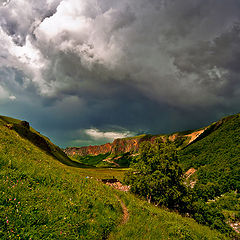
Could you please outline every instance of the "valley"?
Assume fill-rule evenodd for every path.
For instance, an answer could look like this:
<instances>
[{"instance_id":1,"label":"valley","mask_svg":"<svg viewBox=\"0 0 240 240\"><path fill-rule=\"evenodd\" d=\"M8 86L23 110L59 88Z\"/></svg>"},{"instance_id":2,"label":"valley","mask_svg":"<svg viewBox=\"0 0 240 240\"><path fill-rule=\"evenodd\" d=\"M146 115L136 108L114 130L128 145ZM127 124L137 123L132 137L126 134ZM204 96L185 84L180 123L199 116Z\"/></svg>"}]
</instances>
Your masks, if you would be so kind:
<instances>
[{"instance_id":1,"label":"valley","mask_svg":"<svg viewBox=\"0 0 240 240\"><path fill-rule=\"evenodd\" d=\"M0 236L0 240L240 240L240 46L240 1L194 0L122 0L0 0Z\"/></svg>"},{"instance_id":2,"label":"valley","mask_svg":"<svg viewBox=\"0 0 240 240\"><path fill-rule=\"evenodd\" d=\"M79 148L68 148L65 153L48 139L22 121L2 116L0 120L0 210L0 239L144 239L237 239L238 235L221 233L212 226L204 226L185 214L180 214L176 211L171 211L164 207L159 207L134 194L117 190L112 187L102 183L101 179L117 179L124 183L124 176L131 166L131 161L137 161L139 155L138 151L141 143L145 141L154 142L156 136L148 135L132 138L115 140L113 144L107 144L108 148L99 147ZM200 197L206 200L215 199L213 203L220 209L233 225L238 218L239 206L239 142L240 123L239 114L221 120L201 130L159 136L165 141L169 140L175 143L178 149L180 162L185 172L191 168L196 169L186 178L186 184L196 181L195 187Z\"/></svg>"}]
</instances>

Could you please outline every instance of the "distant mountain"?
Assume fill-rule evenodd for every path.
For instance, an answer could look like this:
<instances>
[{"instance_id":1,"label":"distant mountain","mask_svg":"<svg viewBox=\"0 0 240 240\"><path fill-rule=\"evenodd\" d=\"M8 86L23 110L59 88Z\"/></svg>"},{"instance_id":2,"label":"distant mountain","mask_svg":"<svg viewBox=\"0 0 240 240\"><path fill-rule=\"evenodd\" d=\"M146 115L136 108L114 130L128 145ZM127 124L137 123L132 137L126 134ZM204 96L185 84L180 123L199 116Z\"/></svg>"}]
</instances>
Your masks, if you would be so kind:
<instances>
[{"instance_id":1,"label":"distant mountain","mask_svg":"<svg viewBox=\"0 0 240 240\"><path fill-rule=\"evenodd\" d=\"M95 156L101 154L105 154L109 153L110 154L117 155L127 153L137 153L139 149L140 144L145 141L153 142L157 137L161 137L164 140L168 139L171 141L175 141L178 146L185 146L195 141L205 130L205 127L204 129L185 131L187 132L180 132L172 134L152 135L147 134L141 135L135 137L131 137L119 139L115 139L112 143L108 143L101 145L90 146L78 147L69 147L64 150L65 153L70 156L78 155L81 156L86 156L90 155Z\"/></svg>"}]
</instances>

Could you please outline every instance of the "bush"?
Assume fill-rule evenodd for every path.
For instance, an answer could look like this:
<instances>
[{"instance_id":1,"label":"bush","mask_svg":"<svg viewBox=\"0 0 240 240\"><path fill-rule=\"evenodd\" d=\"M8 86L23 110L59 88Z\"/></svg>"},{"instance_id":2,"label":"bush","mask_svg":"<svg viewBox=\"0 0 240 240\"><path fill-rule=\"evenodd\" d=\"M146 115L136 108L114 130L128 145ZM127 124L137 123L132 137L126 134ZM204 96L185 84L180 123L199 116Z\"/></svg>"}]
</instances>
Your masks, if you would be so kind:
<instances>
[{"instance_id":1,"label":"bush","mask_svg":"<svg viewBox=\"0 0 240 240\"><path fill-rule=\"evenodd\" d=\"M132 170L127 173L125 177L125 182L131 186L131 190L132 192L144 197L158 205L163 205L170 208L179 208L180 204L185 192L186 192L186 188L183 182L183 173L178 161L177 151L174 144L169 142L162 142L162 138L158 138L153 145L149 142L143 142L140 147L139 156L136 161L136 162L132 164Z\"/></svg>"}]
</instances>

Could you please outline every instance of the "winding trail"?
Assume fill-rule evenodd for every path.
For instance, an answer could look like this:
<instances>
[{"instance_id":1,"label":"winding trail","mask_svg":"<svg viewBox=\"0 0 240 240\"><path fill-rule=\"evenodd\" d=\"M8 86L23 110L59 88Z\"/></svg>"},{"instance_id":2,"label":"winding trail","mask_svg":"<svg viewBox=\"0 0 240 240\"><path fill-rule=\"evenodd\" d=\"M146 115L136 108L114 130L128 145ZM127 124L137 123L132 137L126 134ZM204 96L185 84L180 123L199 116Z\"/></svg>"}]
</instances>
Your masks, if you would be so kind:
<instances>
[{"instance_id":1,"label":"winding trail","mask_svg":"<svg viewBox=\"0 0 240 240\"><path fill-rule=\"evenodd\" d=\"M101 160L112 164L113 164L117 167L119 167L121 166L117 163L113 161L112 160L111 162L112 158L108 158L103 160Z\"/></svg>"},{"instance_id":2,"label":"winding trail","mask_svg":"<svg viewBox=\"0 0 240 240\"><path fill-rule=\"evenodd\" d=\"M122 210L123 213L121 222L115 227L118 227L122 225L126 224L129 219L129 213L127 208L123 201L120 198L120 197L115 194L114 196L116 197L116 198L120 203ZM103 237L102 240L114 239L113 236L114 236L113 234L115 233L111 232L108 235L108 236Z\"/></svg>"},{"instance_id":3,"label":"winding trail","mask_svg":"<svg viewBox=\"0 0 240 240\"><path fill-rule=\"evenodd\" d=\"M129 218L129 213L127 208L123 201L116 195L115 196L118 200L120 203L122 210L123 214L121 223L118 225L121 225L126 224Z\"/></svg>"}]
</instances>

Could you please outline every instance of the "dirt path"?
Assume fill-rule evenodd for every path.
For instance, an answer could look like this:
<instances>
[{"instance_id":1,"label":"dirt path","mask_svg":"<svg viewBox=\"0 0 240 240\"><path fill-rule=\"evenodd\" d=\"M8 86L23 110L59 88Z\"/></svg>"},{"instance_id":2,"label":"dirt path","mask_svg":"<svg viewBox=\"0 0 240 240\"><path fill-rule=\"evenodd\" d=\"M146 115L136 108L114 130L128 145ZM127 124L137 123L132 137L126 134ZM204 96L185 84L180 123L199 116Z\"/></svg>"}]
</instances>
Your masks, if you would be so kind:
<instances>
[{"instance_id":1,"label":"dirt path","mask_svg":"<svg viewBox=\"0 0 240 240\"><path fill-rule=\"evenodd\" d=\"M124 224L126 224L129 218L129 213L127 208L123 201L115 194L116 199L119 201L121 206L122 210L123 213L121 222L115 227L118 227ZM108 240L115 239L114 236L114 232L110 232L108 236L103 237L103 239L101 240Z\"/></svg>"},{"instance_id":2,"label":"dirt path","mask_svg":"<svg viewBox=\"0 0 240 240\"><path fill-rule=\"evenodd\" d=\"M103 161L111 163L118 167L120 167L120 165L119 164L114 162L115 161L111 161L111 158L106 158L108 159L104 159Z\"/></svg>"},{"instance_id":3,"label":"dirt path","mask_svg":"<svg viewBox=\"0 0 240 240\"><path fill-rule=\"evenodd\" d=\"M128 222L129 217L129 213L127 208L123 201L116 195L115 196L118 200L120 203L122 210L123 214L121 223L119 224L121 225L126 224L127 220Z\"/></svg>"}]
</instances>

